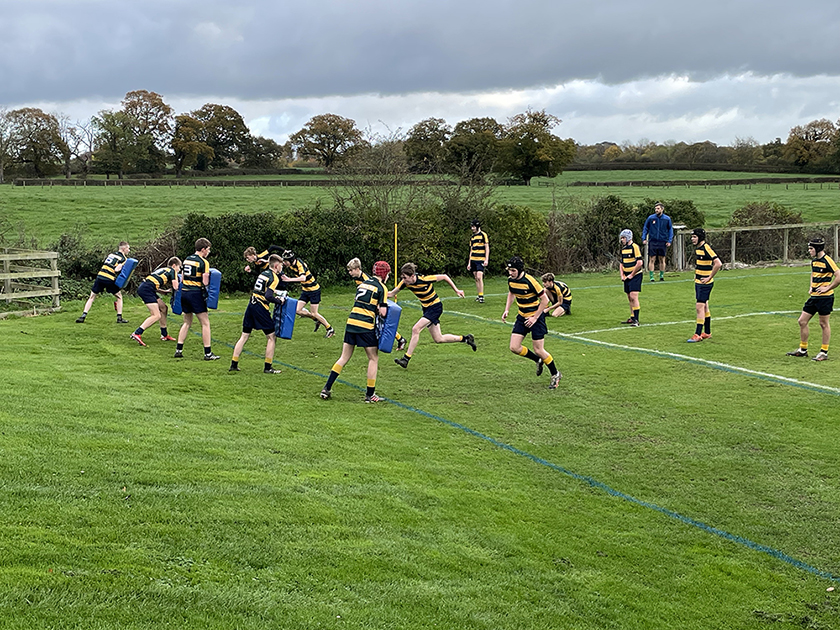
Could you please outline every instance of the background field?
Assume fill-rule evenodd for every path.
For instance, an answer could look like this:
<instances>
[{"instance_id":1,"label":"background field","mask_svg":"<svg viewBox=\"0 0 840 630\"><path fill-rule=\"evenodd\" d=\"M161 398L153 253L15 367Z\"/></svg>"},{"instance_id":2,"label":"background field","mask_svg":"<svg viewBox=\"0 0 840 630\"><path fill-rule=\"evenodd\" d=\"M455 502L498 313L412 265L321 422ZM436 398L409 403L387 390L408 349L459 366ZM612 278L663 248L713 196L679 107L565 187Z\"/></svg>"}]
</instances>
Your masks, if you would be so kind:
<instances>
[{"instance_id":1,"label":"background field","mask_svg":"<svg viewBox=\"0 0 840 630\"><path fill-rule=\"evenodd\" d=\"M501 278L490 279L487 304L447 298L443 331L476 335L478 353L460 344L435 346L424 337L407 372L382 354L378 390L389 402L374 406L362 404L365 360L354 356L326 403L316 396L341 346L299 322L293 341L278 343L278 377L261 374L262 339L250 340L240 374L227 374L230 346L237 338L245 300L226 300L211 317L218 363L200 361L200 339L191 336L182 362L149 331L150 348L139 348L127 336L146 311L135 297L125 307L132 326L117 326L109 303L96 303L84 327L74 324L78 304L55 316L0 321L4 387L0 389L0 609L7 628L267 628L840 628L840 601L826 588L837 586L840 508L837 358L821 364L784 357L797 343L796 317L805 298L808 276L805 267L721 272L712 295L713 338L699 345L684 343L693 330L693 290L689 273L642 288L642 328L621 328L628 307L615 274L567 277L574 291L573 316L551 320L547 344L565 375L557 392L547 390L548 377L535 378L533 364L507 351L510 328L499 321L506 286ZM341 331L352 296L347 290L327 292L322 311ZM405 301L403 332L420 315L415 303ZM458 281L471 294L471 280Z\"/></svg>"},{"instance_id":2,"label":"background field","mask_svg":"<svg viewBox=\"0 0 840 630\"><path fill-rule=\"evenodd\" d=\"M26 187L2 186L0 190L0 215L7 220L16 234L21 233L34 237L44 246L56 240L60 234L80 227L93 242L113 242L122 239L142 243L152 238L173 221L193 211L215 216L230 212L282 212L319 203L330 207L333 201L328 189L321 187L135 187ZM801 213L807 222L836 220L840 195L838 184L764 184L721 186L684 186L582 187L565 185L575 181L623 181L639 178L649 181L675 179L735 179L741 177L757 178L759 174L709 172L623 171L619 172L567 172L551 182L536 180L531 187L514 186L497 188L495 196L499 202L529 206L546 214L556 207L564 211L573 207L575 202L612 193L633 204L646 199L691 199L706 216L706 227L722 227L735 210L750 202L775 201Z\"/></svg>"}]
</instances>

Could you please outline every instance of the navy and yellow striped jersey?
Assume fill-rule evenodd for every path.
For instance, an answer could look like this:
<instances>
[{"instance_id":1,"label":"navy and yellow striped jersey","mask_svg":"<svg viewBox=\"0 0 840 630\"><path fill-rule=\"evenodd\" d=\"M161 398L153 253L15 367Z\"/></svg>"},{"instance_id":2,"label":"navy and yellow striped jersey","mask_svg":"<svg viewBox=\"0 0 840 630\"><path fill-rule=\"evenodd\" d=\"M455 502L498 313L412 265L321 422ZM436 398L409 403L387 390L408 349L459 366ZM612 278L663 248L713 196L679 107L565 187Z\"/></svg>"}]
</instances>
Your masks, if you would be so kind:
<instances>
[{"instance_id":1,"label":"navy and yellow striped jersey","mask_svg":"<svg viewBox=\"0 0 840 630\"><path fill-rule=\"evenodd\" d=\"M162 267L154 271L145 278L145 281L148 281L155 285L156 289L165 289L167 286L171 286L176 274L172 267Z\"/></svg>"},{"instance_id":2,"label":"navy and yellow striped jersey","mask_svg":"<svg viewBox=\"0 0 840 630\"><path fill-rule=\"evenodd\" d=\"M355 282L357 287L366 281L370 279L370 276L363 271L361 271L361 275L357 278L353 278L354 282Z\"/></svg>"},{"instance_id":3,"label":"navy and yellow striped jersey","mask_svg":"<svg viewBox=\"0 0 840 630\"><path fill-rule=\"evenodd\" d=\"M183 270L182 291L199 291L204 287L203 276L205 273L209 273L209 262L204 258L197 254L193 254L186 257L183 264Z\"/></svg>"},{"instance_id":4,"label":"navy and yellow striped jersey","mask_svg":"<svg viewBox=\"0 0 840 630\"><path fill-rule=\"evenodd\" d=\"M518 313L525 318L529 317L537 311L540 304L541 298L544 294L544 290L540 283L531 275L524 273L520 278L516 279L508 278L509 290L515 297L518 307Z\"/></svg>"},{"instance_id":5,"label":"navy and yellow striped jersey","mask_svg":"<svg viewBox=\"0 0 840 630\"><path fill-rule=\"evenodd\" d=\"M115 281L118 274L116 270L117 266L124 263L127 259L126 255L119 251L118 251L107 256L100 270L97 275L97 277L105 280Z\"/></svg>"},{"instance_id":6,"label":"navy and yellow striped jersey","mask_svg":"<svg viewBox=\"0 0 840 630\"><path fill-rule=\"evenodd\" d=\"M704 242L702 246L698 246L695 251L695 283L701 283L701 280L711 276L714 260L718 258L717 255L708 244ZM708 284L713 284L714 280L710 280Z\"/></svg>"},{"instance_id":7,"label":"navy and yellow striped jersey","mask_svg":"<svg viewBox=\"0 0 840 630\"><path fill-rule=\"evenodd\" d=\"M354 305L347 320L346 331L354 333L370 332L374 330L379 307L387 304L387 291L379 278L374 276L367 279L359 284L356 291Z\"/></svg>"},{"instance_id":8,"label":"navy and yellow striped jersey","mask_svg":"<svg viewBox=\"0 0 840 630\"><path fill-rule=\"evenodd\" d=\"M834 294L834 288L824 293L817 293L816 289L821 286L827 286L831 284L834 275L838 268L837 264L826 254L818 258L812 259L811 264L811 274L810 295L818 297L826 297Z\"/></svg>"},{"instance_id":9,"label":"navy and yellow striped jersey","mask_svg":"<svg viewBox=\"0 0 840 630\"><path fill-rule=\"evenodd\" d=\"M304 291L315 291L320 289L320 287L312 273L309 271L308 266L300 259L296 260L288 267L288 272L284 274L288 277L294 277L305 276L303 281L301 283L301 289Z\"/></svg>"},{"instance_id":10,"label":"navy and yellow striped jersey","mask_svg":"<svg viewBox=\"0 0 840 630\"><path fill-rule=\"evenodd\" d=\"M564 282L554 280L554 287L545 286L544 288L545 292L552 304L557 304L566 301L571 302L572 298L571 292L569 288Z\"/></svg>"},{"instance_id":11,"label":"navy and yellow striped jersey","mask_svg":"<svg viewBox=\"0 0 840 630\"><path fill-rule=\"evenodd\" d=\"M440 303L440 299L437 294L434 287L434 282L436 282L436 278L434 275L428 276L423 276L417 275L415 283L408 285L402 279L394 290L400 290L407 288L418 297L424 309L429 307L437 303Z\"/></svg>"},{"instance_id":12,"label":"navy and yellow striped jersey","mask_svg":"<svg viewBox=\"0 0 840 630\"><path fill-rule=\"evenodd\" d=\"M270 254L268 250L264 250L263 252L257 254L257 260L253 263L252 268L252 272L255 271L259 274L263 272L268 269L268 258Z\"/></svg>"},{"instance_id":13,"label":"navy and yellow striped jersey","mask_svg":"<svg viewBox=\"0 0 840 630\"><path fill-rule=\"evenodd\" d=\"M266 297L266 292L269 288L274 292L278 291L278 288L281 283L280 276L271 269L267 269L261 272L256 281L252 293L252 302L261 304L266 310L270 310L269 302Z\"/></svg>"},{"instance_id":14,"label":"navy and yellow striped jersey","mask_svg":"<svg viewBox=\"0 0 840 630\"><path fill-rule=\"evenodd\" d=\"M640 248L636 243L632 242L624 246L621 250L621 261L622 269L625 275L629 275L634 270L637 265L637 261L643 261Z\"/></svg>"},{"instance_id":15,"label":"navy and yellow striped jersey","mask_svg":"<svg viewBox=\"0 0 840 630\"><path fill-rule=\"evenodd\" d=\"M484 262L487 252L488 238L486 232L480 231L470 237L470 261Z\"/></svg>"}]
</instances>

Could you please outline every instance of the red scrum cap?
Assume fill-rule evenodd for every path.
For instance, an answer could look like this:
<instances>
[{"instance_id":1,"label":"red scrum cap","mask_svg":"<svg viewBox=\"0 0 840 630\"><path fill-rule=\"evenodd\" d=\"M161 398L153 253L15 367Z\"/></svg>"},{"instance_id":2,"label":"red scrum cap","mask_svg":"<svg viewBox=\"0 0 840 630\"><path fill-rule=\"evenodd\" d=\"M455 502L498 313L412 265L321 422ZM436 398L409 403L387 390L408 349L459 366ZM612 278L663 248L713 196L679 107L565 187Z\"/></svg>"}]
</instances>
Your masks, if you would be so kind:
<instances>
[{"instance_id":1,"label":"red scrum cap","mask_svg":"<svg viewBox=\"0 0 840 630\"><path fill-rule=\"evenodd\" d=\"M388 262L384 261L377 261L373 267L373 274L380 278L384 280L391 272L391 268Z\"/></svg>"}]
</instances>

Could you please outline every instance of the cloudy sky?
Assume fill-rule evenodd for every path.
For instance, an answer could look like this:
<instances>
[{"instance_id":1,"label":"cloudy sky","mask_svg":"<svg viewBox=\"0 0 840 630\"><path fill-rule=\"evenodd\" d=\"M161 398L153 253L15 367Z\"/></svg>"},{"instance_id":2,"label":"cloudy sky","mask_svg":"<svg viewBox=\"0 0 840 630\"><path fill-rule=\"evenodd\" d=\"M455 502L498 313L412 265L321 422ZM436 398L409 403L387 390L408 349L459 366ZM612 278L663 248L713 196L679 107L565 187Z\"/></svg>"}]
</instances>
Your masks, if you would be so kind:
<instances>
[{"instance_id":1,"label":"cloudy sky","mask_svg":"<svg viewBox=\"0 0 840 630\"><path fill-rule=\"evenodd\" d=\"M117 109L126 92L141 89L157 92L180 114L210 103L229 104L242 114L253 133L284 141L314 115L330 112L354 119L360 127L378 133L405 130L426 117L444 118L451 125L471 117L492 116L501 122L525 109L544 109L564 120L554 133L587 144L603 141L711 141L724 145L749 136L762 143L786 137L791 127L824 117L836 122L840 116L840 2L833 0L707 0L701 3L672 0L297 0L201 0L0 0L0 108L34 106L81 121L104 109Z\"/></svg>"}]
</instances>

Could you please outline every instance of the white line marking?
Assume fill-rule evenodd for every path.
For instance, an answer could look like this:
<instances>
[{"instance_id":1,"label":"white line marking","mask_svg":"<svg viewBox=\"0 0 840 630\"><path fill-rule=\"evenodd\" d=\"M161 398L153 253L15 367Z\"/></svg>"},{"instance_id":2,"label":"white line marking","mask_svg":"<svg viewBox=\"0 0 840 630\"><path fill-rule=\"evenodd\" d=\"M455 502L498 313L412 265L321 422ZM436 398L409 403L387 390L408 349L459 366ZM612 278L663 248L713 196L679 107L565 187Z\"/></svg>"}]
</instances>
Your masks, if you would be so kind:
<instances>
[{"instance_id":1,"label":"white line marking","mask_svg":"<svg viewBox=\"0 0 840 630\"><path fill-rule=\"evenodd\" d=\"M793 311L772 311L758 312L726 316L714 317L713 321L717 322L725 320L764 315L778 315L797 314L802 311L797 310ZM595 333L629 330L629 326L624 326L591 330L572 333L566 333L572 335L597 334ZM696 319L689 320L641 324L640 327L668 326L673 325L679 325L696 324Z\"/></svg>"}]
</instances>

